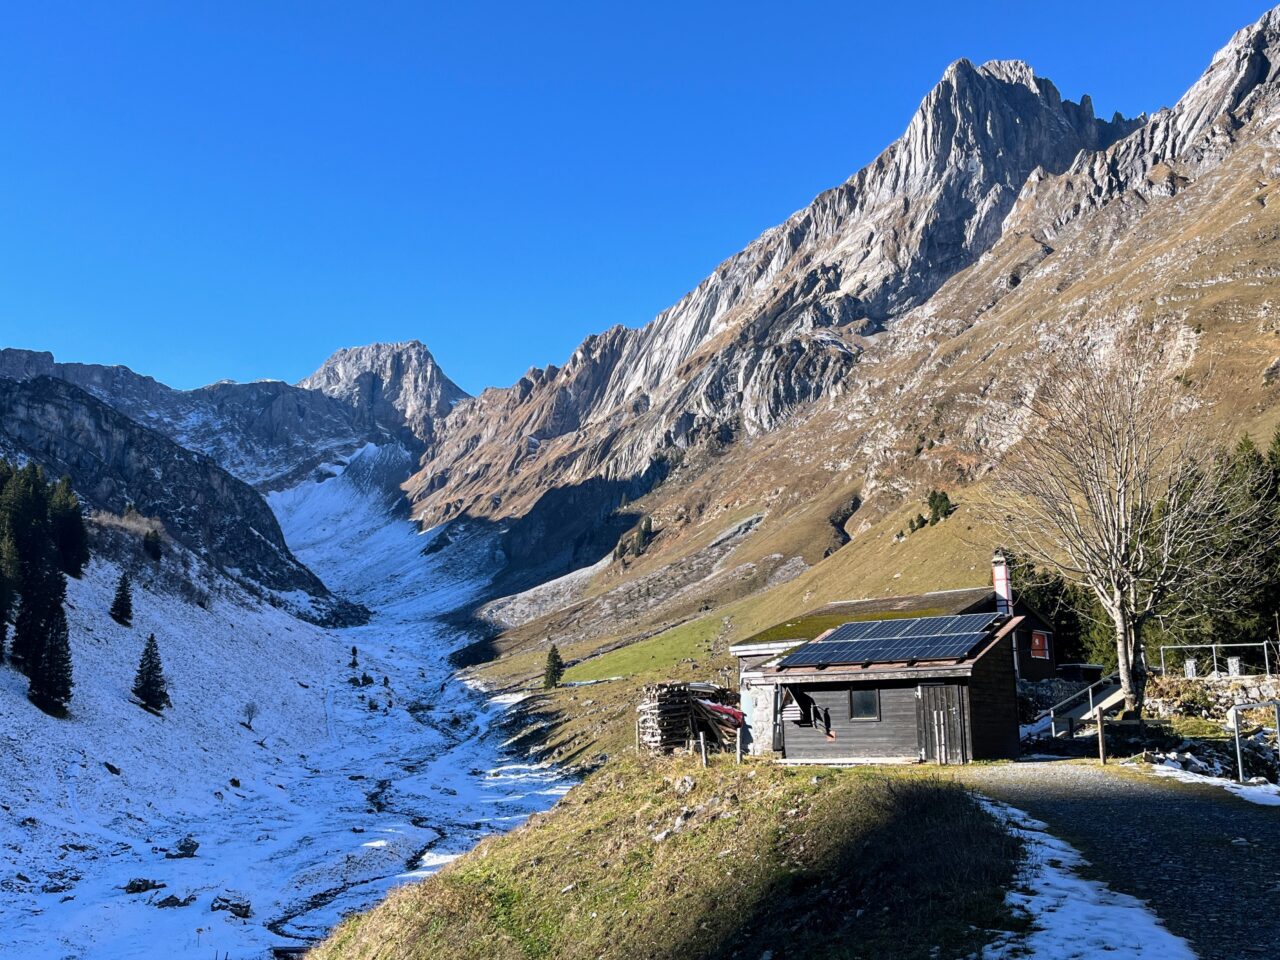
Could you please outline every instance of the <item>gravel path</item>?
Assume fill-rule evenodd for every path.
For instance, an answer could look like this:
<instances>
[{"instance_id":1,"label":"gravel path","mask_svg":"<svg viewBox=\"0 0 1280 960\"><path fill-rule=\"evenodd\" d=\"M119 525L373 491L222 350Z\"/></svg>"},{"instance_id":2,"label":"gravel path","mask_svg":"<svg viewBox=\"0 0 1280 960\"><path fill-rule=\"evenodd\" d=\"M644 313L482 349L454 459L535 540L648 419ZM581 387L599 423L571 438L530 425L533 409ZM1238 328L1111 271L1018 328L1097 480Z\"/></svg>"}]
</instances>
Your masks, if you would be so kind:
<instances>
[{"instance_id":1,"label":"gravel path","mask_svg":"<svg viewBox=\"0 0 1280 960\"><path fill-rule=\"evenodd\" d=\"M1275 957L1280 950L1280 808L1254 805L1214 786L1186 784L1123 768L1050 761L969 767L960 775L984 794L1021 808L1049 825L1051 832L1074 845L1092 864L1083 872L1117 890L1145 900L1172 932L1186 939L1202 960L1240 960L1251 957Z\"/></svg>"}]
</instances>

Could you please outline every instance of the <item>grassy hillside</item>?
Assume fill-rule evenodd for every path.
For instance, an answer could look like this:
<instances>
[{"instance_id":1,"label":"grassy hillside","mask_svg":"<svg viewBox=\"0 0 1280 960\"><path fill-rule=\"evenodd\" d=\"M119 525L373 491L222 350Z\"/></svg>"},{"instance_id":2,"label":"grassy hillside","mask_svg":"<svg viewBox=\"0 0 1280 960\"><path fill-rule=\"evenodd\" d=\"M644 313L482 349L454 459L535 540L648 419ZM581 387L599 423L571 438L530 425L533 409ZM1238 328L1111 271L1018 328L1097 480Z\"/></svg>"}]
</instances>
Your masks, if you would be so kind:
<instances>
[{"instance_id":1,"label":"grassy hillside","mask_svg":"<svg viewBox=\"0 0 1280 960\"><path fill-rule=\"evenodd\" d=\"M488 686L503 688L538 688L551 636L570 665L565 681L608 681L588 686L536 692L525 706L544 723L536 730L549 758L567 763L621 750L632 742L635 705L643 684L665 680L708 680L731 686L736 685L736 662L728 653L728 646L830 601L901 594L989 583L989 534L976 524L970 509L963 505L944 522L920 530L898 543L894 537L918 508L913 501L860 532L847 544L791 580L697 613L672 625L640 622L615 633L575 638L571 632L538 632L547 625L535 622L515 632L499 658L475 671Z\"/></svg>"},{"instance_id":2,"label":"grassy hillside","mask_svg":"<svg viewBox=\"0 0 1280 960\"><path fill-rule=\"evenodd\" d=\"M553 810L506 836L492 837L431 879L400 889L375 911L348 919L313 956L319 960L436 960L440 958L606 960L762 957L860 958L867 957L924 958L966 956L988 939L993 929L1009 929L1017 923L1004 905L1004 890L1014 877L1020 847L959 786L908 769L799 771L766 764L736 766L726 756L704 770L690 759L643 760L630 753L587 779Z\"/></svg>"}]
</instances>

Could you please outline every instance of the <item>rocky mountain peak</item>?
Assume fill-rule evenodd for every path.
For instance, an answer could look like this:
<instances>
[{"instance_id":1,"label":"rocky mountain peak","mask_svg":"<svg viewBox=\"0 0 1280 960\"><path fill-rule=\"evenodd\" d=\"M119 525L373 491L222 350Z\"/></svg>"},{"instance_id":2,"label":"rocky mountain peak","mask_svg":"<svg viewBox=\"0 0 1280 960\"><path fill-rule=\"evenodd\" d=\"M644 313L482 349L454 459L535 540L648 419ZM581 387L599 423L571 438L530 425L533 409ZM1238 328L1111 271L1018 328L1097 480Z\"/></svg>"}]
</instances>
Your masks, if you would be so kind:
<instances>
[{"instance_id":1,"label":"rocky mountain peak","mask_svg":"<svg viewBox=\"0 0 1280 960\"><path fill-rule=\"evenodd\" d=\"M667 451L771 431L793 411L846 391L868 337L932 296L947 279L978 260L1001 236L1002 224L1032 172L1059 174L1080 154L1106 147L1135 128L1137 121L1098 121L1090 101L1064 101L1056 88L1021 61L993 61L979 66L964 59L953 63L921 103L902 135L867 166L725 261L691 292L641 328L617 327L586 339L562 367L460 405L433 439L413 486L420 517L445 520L461 512L512 513L526 509L543 492L569 482L599 494L599 504L576 503L574 517L557 516L554 524L591 523L614 508L614 497L633 496L655 477Z\"/></svg>"},{"instance_id":2,"label":"rocky mountain peak","mask_svg":"<svg viewBox=\"0 0 1280 960\"><path fill-rule=\"evenodd\" d=\"M419 440L426 440L433 434L435 421L447 416L456 402L469 396L447 377L425 345L416 339L398 343L376 343L364 346L340 349L327 359L315 373L300 382L298 386L320 392L348 403L384 425L406 425Z\"/></svg>"},{"instance_id":3,"label":"rocky mountain peak","mask_svg":"<svg viewBox=\"0 0 1280 960\"><path fill-rule=\"evenodd\" d=\"M1220 115L1237 110L1264 88L1275 82L1280 65L1280 6L1267 12L1256 22L1238 31L1224 47L1217 52L1203 75L1180 99L1173 110L1173 126L1176 134L1175 149L1185 146Z\"/></svg>"}]
</instances>

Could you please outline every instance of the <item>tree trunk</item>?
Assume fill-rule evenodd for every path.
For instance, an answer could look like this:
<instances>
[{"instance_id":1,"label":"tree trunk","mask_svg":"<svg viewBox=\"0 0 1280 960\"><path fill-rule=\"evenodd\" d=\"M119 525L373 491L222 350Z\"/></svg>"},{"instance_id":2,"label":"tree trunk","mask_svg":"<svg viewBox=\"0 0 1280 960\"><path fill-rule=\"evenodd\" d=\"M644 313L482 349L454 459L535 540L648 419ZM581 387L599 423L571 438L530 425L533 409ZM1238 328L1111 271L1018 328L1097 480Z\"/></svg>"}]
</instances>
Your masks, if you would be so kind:
<instances>
[{"instance_id":1,"label":"tree trunk","mask_svg":"<svg viewBox=\"0 0 1280 960\"><path fill-rule=\"evenodd\" d=\"M1121 686L1125 699L1125 713L1140 718L1145 698L1145 690L1148 673L1143 649L1141 644L1139 625L1123 608L1112 612L1116 640L1117 662Z\"/></svg>"},{"instance_id":2,"label":"tree trunk","mask_svg":"<svg viewBox=\"0 0 1280 960\"><path fill-rule=\"evenodd\" d=\"M1131 643L1132 631L1130 620L1123 609L1116 608L1110 611L1113 623L1116 647L1117 665L1121 687L1125 700L1126 711L1132 709L1135 702L1135 686L1134 667L1131 657L1132 647Z\"/></svg>"},{"instance_id":3,"label":"tree trunk","mask_svg":"<svg viewBox=\"0 0 1280 960\"><path fill-rule=\"evenodd\" d=\"M1133 622L1130 626L1131 653L1130 657L1132 691L1126 694L1126 711L1132 711L1137 720L1141 718L1145 702L1145 690L1149 674L1144 647L1142 641L1142 622Z\"/></svg>"}]
</instances>

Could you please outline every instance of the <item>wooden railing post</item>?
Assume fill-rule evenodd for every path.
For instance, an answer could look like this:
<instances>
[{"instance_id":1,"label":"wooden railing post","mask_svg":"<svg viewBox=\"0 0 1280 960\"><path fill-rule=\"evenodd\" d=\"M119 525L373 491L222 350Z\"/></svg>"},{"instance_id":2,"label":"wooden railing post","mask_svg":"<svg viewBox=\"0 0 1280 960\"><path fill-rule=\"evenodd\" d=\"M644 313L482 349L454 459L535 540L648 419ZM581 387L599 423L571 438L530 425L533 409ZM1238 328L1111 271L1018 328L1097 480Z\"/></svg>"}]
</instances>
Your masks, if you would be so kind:
<instances>
[{"instance_id":1,"label":"wooden railing post","mask_svg":"<svg viewBox=\"0 0 1280 960\"><path fill-rule=\"evenodd\" d=\"M1105 730L1104 732L1105 721L1101 710L1097 712L1098 742L1099 756L1101 765L1106 765Z\"/></svg>"}]
</instances>

